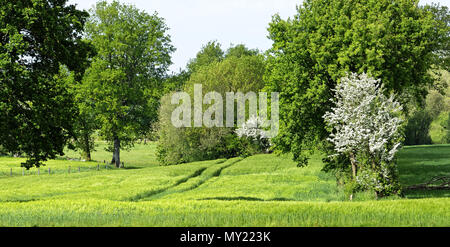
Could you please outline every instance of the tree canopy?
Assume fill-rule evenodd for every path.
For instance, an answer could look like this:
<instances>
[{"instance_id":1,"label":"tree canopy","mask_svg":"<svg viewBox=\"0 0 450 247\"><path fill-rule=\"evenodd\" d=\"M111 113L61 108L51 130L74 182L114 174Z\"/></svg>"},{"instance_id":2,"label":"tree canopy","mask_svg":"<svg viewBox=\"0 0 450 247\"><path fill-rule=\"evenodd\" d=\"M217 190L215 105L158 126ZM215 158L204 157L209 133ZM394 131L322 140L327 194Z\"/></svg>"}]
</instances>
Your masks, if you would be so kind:
<instances>
[{"instance_id":1,"label":"tree canopy","mask_svg":"<svg viewBox=\"0 0 450 247\"><path fill-rule=\"evenodd\" d=\"M33 0L29 1L2 1L0 9L0 145L12 153L25 153L29 159L23 165L28 168L41 165L41 162L61 154L67 142L73 135L73 126L72 121L77 111L71 95L66 89L63 82L57 76L62 64L75 73L79 79L90 62L86 59L93 51L91 46L82 40L82 33L84 24L89 16L87 12L77 10L74 5L67 5L65 0L57 1Z\"/></svg>"},{"instance_id":2,"label":"tree canopy","mask_svg":"<svg viewBox=\"0 0 450 247\"><path fill-rule=\"evenodd\" d=\"M292 19L284 20L275 15L269 27L269 37L274 41L268 60L268 68L265 79L268 83L266 90L280 92L280 131L278 137L273 140L280 150L293 153L294 159L301 165L308 164L305 152L323 142L328 135L324 127L323 114L333 106L329 100L333 95L332 91L347 72L365 73L384 82L386 93L396 92L402 104L412 99L423 100L432 79L428 72L435 62L434 53L439 47L439 42L435 37L443 30L435 28L437 24L435 16L429 11L418 7L417 1L403 0L357 0L353 1L339 0L306 0L298 8L298 12Z\"/></svg>"}]
</instances>

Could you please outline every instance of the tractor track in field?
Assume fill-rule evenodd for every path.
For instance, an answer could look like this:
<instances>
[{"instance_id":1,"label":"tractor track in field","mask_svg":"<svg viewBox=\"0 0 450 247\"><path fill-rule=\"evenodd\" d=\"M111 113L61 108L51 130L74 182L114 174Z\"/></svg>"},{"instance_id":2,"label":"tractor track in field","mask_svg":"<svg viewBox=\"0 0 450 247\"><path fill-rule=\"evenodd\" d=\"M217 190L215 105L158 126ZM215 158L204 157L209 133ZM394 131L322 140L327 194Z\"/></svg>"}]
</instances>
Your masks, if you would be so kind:
<instances>
[{"instance_id":1,"label":"tractor track in field","mask_svg":"<svg viewBox=\"0 0 450 247\"><path fill-rule=\"evenodd\" d=\"M201 180L197 183L188 188L177 192L183 192L195 189L201 185L205 183L211 179L215 177L219 177L222 171L227 168L241 161L242 161L242 159L238 159L238 160L231 162L228 165L221 167L212 173L211 176L207 177L203 180Z\"/></svg>"},{"instance_id":2,"label":"tractor track in field","mask_svg":"<svg viewBox=\"0 0 450 247\"><path fill-rule=\"evenodd\" d=\"M241 157L240 159L233 161L226 165L221 167L214 171L209 176L205 176L205 178L193 183L185 188L177 188L192 180L200 177L204 174L207 169L212 167L204 167L195 171L194 173L178 181L173 185L163 188L155 190L148 191L134 196L128 201L148 201L158 199L169 194L180 193L188 191L193 190L200 186L211 179L220 176L223 170L243 160ZM217 166L226 162L230 160L226 160L220 161L213 165L213 167Z\"/></svg>"},{"instance_id":3,"label":"tractor track in field","mask_svg":"<svg viewBox=\"0 0 450 247\"><path fill-rule=\"evenodd\" d=\"M155 189L140 193L126 200L127 201L139 201L153 196L158 194L163 193L168 190L188 181L190 179L201 175L207 168L208 167L203 167L199 169L198 169L191 174L183 178L176 181L173 185L166 187L158 189Z\"/></svg>"}]
</instances>

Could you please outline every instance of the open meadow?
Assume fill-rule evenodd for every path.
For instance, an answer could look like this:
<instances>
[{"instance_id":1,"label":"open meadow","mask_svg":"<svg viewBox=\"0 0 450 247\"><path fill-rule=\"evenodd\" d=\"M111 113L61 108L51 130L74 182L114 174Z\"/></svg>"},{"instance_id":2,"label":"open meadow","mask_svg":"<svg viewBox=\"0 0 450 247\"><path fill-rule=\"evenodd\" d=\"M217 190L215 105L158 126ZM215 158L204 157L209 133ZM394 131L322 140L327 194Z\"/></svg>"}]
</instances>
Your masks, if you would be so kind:
<instances>
[{"instance_id":1,"label":"open meadow","mask_svg":"<svg viewBox=\"0 0 450 247\"><path fill-rule=\"evenodd\" d=\"M155 143L138 144L132 151L122 153L126 168L119 169L102 163L111 156L103 150L104 144L100 142L91 162L78 161L78 153L68 151L66 156L46 162L46 166L41 167L38 175L37 168L32 168L22 175L21 158L0 157L0 226L450 226L450 194L449 190L431 191L404 191L404 197L391 197L375 200L371 194L358 193L353 201L349 201L347 195L337 185L333 174L320 171L323 166L320 155L313 156L309 167L298 168L288 155L263 154L242 158L223 159L190 163L172 166L159 166L155 157ZM450 145L404 147L399 154L398 159L400 178L403 187L426 182L435 176L450 176Z\"/></svg>"}]
</instances>

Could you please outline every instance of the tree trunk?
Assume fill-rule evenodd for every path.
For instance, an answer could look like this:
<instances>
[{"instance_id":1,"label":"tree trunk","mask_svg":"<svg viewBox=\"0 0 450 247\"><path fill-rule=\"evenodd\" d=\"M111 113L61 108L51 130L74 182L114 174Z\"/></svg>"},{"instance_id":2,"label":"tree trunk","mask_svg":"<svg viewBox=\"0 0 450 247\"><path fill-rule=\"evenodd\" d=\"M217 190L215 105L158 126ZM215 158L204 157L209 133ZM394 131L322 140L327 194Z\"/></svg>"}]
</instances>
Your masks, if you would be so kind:
<instances>
[{"instance_id":1,"label":"tree trunk","mask_svg":"<svg viewBox=\"0 0 450 247\"><path fill-rule=\"evenodd\" d=\"M356 182L357 168L356 161L355 157L353 153L350 153L350 158L352 169L352 176L355 182ZM353 192L350 196L350 201L352 201L353 197Z\"/></svg>"},{"instance_id":2,"label":"tree trunk","mask_svg":"<svg viewBox=\"0 0 450 247\"><path fill-rule=\"evenodd\" d=\"M357 169L355 157L353 153L350 153L350 159L352 167L352 175L354 179L356 179L357 171Z\"/></svg>"},{"instance_id":3,"label":"tree trunk","mask_svg":"<svg viewBox=\"0 0 450 247\"><path fill-rule=\"evenodd\" d=\"M113 162L111 162L116 164L114 165L118 168L120 168L120 141L118 137L116 137L118 136L114 137L114 145Z\"/></svg>"},{"instance_id":4,"label":"tree trunk","mask_svg":"<svg viewBox=\"0 0 450 247\"><path fill-rule=\"evenodd\" d=\"M91 153L89 139L89 135L85 133L84 138L85 148L84 153L85 151L85 158L87 161L91 161Z\"/></svg>"}]
</instances>

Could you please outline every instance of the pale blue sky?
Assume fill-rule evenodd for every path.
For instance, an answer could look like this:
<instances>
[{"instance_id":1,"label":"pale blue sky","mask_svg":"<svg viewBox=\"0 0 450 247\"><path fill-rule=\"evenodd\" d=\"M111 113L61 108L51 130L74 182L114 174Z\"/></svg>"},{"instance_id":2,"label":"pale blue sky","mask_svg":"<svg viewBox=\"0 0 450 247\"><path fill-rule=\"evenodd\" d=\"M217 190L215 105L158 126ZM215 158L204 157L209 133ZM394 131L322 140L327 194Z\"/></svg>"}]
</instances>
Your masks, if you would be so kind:
<instances>
[{"instance_id":1,"label":"pale blue sky","mask_svg":"<svg viewBox=\"0 0 450 247\"><path fill-rule=\"evenodd\" d=\"M181 68L184 68L189 59L194 57L201 47L204 44L211 40L217 40L222 44L222 48L226 49L232 44L245 44L250 48L256 48L264 51L271 47L272 42L267 37L267 28L273 14L279 13L282 18L286 18L292 16L296 13L296 6L303 1L299 0L182 0L120 0L124 3L131 3L140 9L144 10L149 13L158 12L159 16L164 18L169 28L169 33L172 40L172 44L177 48L172 57L173 65L170 67L171 71L177 71ZM88 9L97 1L93 0L69 0L69 3L76 3L80 9ZM450 5L450 0L420 0L421 4L433 2L448 6Z\"/></svg>"}]
</instances>

